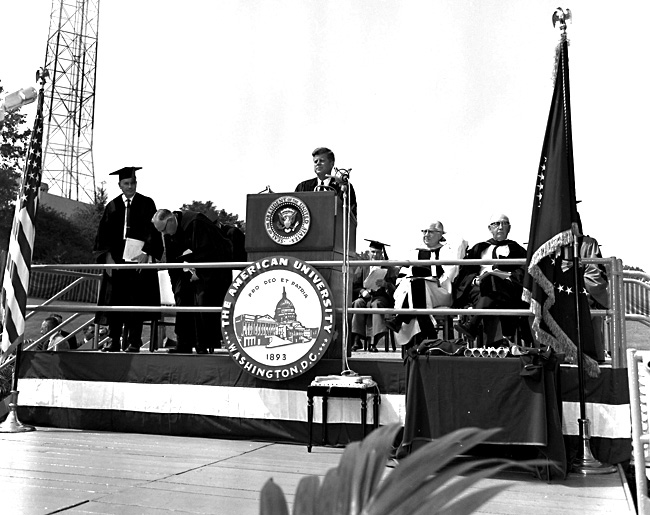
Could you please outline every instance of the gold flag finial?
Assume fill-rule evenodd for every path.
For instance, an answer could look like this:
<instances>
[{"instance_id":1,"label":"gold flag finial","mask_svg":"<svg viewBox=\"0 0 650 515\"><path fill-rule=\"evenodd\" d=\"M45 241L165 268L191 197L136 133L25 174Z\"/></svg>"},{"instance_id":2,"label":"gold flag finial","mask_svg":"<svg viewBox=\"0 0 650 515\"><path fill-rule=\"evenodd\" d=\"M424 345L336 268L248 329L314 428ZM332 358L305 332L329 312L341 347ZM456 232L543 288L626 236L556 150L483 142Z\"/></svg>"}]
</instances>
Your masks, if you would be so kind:
<instances>
[{"instance_id":1,"label":"gold flag finial","mask_svg":"<svg viewBox=\"0 0 650 515\"><path fill-rule=\"evenodd\" d=\"M563 40L566 39L566 26L567 21L572 20L572 14L570 9L564 9L559 7L553 12L552 18L553 26L555 27L558 21L560 24L561 36Z\"/></svg>"}]
</instances>

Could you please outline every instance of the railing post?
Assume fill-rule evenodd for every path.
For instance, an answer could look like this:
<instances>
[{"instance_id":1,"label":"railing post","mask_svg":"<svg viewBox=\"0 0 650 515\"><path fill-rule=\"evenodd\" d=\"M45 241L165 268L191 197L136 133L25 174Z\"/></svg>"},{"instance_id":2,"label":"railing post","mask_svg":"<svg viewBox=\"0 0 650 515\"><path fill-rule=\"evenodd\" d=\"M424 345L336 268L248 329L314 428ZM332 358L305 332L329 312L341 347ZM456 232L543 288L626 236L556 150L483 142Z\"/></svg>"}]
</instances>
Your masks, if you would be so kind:
<instances>
[{"instance_id":1,"label":"railing post","mask_svg":"<svg viewBox=\"0 0 650 515\"><path fill-rule=\"evenodd\" d=\"M626 348L625 325L625 295L623 277L623 269L622 260L614 259L615 264L612 276L613 304L612 302L613 316L613 331L612 368L626 368L625 352Z\"/></svg>"}]
</instances>

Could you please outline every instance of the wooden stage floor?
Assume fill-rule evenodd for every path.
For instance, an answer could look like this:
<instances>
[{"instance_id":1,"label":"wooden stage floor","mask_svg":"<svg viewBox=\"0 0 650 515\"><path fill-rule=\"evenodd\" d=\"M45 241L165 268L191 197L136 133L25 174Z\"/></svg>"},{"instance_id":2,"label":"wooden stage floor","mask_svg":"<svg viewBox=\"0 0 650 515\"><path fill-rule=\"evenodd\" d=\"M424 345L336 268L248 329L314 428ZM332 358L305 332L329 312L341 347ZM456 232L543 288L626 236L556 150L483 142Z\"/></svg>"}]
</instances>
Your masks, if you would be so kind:
<instances>
[{"instance_id":1,"label":"wooden stage floor","mask_svg":"<svg viewBox=\"0 0 650 515\"><path fill-rule=\"evenodd\" d=\"M36 431L27 433L0 433L0 513L8 515L64 514L109 514L113 515L158 514L208 514L253 515L259 513L259 491L270 477L282 487L290 504L300 477L307 475L324 475L327 470L337 465L343 448L316 447L308 454L306 446L256 441L230 440L85 431L39 427ZM548 484L528 474L507 473L480 483L506 482L510 487L477 512L487 514L557 514L634 513L632 502L619 474L585 477L571 474L567 480Z\"/></svg>"}]
</instances>

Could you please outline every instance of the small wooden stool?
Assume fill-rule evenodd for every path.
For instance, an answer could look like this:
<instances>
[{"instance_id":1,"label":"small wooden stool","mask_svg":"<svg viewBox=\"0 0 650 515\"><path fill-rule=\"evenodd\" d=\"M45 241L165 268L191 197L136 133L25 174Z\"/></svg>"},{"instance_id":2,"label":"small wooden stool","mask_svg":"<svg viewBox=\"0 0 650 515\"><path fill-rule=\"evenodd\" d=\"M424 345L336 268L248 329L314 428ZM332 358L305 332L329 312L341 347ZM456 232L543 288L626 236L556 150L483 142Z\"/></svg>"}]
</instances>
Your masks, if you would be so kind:
<instances>
[{"instance_id":1,"label":"small wooden stool","mask_svg":"<svg viewBox=\"0 0 650 515\"><path fill-rule=\"evenodd\" d=\"M348 398L357 398L361 400L361 423L364 438L366 434L367 404L367 395L373 395L373 423L375 430L379 425L379 407L380 397L376 382L367 379L362 382L345 384L342 380L340 385L323 384L319 384L315 381L307 388L308 404L308 452L311 452L312 444L312 429L314 402L314 396L318 396L322 397L322 445L326 445L327 439L327 406L329 397Z\"/></svg>"}]
</instances>

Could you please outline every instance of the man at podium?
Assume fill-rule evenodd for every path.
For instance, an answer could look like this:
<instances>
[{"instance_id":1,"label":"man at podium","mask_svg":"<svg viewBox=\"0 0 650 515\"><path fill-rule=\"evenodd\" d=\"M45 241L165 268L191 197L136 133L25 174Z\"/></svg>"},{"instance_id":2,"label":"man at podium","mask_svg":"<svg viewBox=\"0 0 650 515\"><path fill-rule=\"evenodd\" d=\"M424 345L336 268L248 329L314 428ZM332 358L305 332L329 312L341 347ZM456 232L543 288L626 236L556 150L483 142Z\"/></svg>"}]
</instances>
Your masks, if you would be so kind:
<instances>
[{"instance_id":1,"label":"man at podium","mask_svg":"<svg viewBox=\"0 0 650 515\"><path fill-rule=\"evenodd\" d=\"M343 199L343 186L348 186L348 200L350 211L356 220L357 214L357 205L355 192L353 186L349 182L340 180L332 173L335 162L335 158L334 154L330 149L323 147L319 147L312 152L314 171L317 177L302 182L298 184L295 190L296 192L315 191L326 191L331 190L336 191L338 196Z\"/></svg>"}]
</instances>

